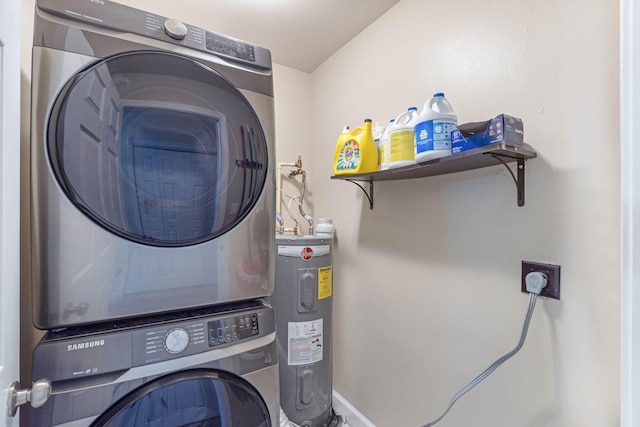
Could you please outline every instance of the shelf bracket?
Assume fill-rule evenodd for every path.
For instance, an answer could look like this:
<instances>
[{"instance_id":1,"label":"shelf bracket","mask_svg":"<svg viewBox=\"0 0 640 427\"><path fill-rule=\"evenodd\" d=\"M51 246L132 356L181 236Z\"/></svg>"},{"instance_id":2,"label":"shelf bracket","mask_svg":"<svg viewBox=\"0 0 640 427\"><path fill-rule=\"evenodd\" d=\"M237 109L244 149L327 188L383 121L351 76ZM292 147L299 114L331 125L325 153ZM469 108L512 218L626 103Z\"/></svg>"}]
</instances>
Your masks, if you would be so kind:
<instances>
[{"instance_id":1,"label":"shelf bracket","mask_svg":"<svg viewBox=\"0 0 640 427\"><path fill-rule=\"evenodd\" d=\"M517 189L517 203L519 207L524 206L525 202L525 160L522 158L517 158L517 177L507 163L502 157L506 157L509 159L513 159L513 157L498 155L500 154L490 153L491 157L499 161L506 167L514 181L516 185Z\"/></svg>"},{"instance_id":2,"label":"shelf bracket","mask_svg":"<svg viewBox=\"0 0 640 427\"><path fill-rule=\"evenodd\" d=\"M363 192L366 196L369 202L370 208L370 210L373 210L374 203L373 200L373 180L368 181L369 183L369 192L361 185L356 181L351 179L346 179L344 180L352 183L358 186Z\"/></svg>"}]
</instances>

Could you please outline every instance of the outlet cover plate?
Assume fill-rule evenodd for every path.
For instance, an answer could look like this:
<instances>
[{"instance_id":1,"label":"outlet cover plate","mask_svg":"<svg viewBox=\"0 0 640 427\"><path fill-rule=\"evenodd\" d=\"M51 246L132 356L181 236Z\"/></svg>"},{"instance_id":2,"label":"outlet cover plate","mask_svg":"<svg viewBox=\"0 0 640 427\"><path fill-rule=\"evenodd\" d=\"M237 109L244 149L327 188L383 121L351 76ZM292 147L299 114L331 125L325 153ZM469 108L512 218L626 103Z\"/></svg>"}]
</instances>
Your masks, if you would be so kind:
<instances>
[{"instance_id":1,"label":"outlet cover plate","mask_svg":"<svg viewBox=\"0 0 640 427\"><path fill-rule=\"evenodd\" d=\"M541 291L540 296L560 300L560 266L551 264L541 263L526 261L522 261L521 291L526 292L525 278L528 273L536 271L544 273L547 277L547 286Z\"/></svg>"}]
</instances>

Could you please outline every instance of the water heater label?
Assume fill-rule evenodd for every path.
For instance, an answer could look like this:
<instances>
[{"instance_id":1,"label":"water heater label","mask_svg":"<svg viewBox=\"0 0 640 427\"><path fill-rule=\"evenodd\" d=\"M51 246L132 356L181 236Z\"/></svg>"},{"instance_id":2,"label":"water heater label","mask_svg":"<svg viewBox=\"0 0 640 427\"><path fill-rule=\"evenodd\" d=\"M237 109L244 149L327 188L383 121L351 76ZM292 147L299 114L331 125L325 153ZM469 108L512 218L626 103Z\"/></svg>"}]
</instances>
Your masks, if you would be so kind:
<instances>
[{"instance_id":1,"label":"water heater label","mask_svg":"<svg viewBox=\"0 0 640 427\"><path fill-rule=\"evenodd\" d=\"M281 256L297 258L304 258L305 254L311 253L312 257L318 257L328 255L330 252L330 245L315 245L307 246L303 247L294 245L278 245L278 255Z\"/></svg>"},{"instance_id":2,"label":"water heater label","mask_svg":"<svg viewBox=\"0 0 640 427\"><path fill-rule=\"evenodd\" d=\"M328 266L324 267L318 267L318 298L319 300L331 297L332 295L332 266Z\"/></svg>"},{"instance_id":3,"label":"water heater label","mask_svg":"<svg viewBox=\"0 0 640 427\"><path fill-rule=\"evenodd\" d=\"M304 365L318 362L323 359L323 318L317 320L302 322L288 322L288 365Z\"/></svg>"}]
</instances>

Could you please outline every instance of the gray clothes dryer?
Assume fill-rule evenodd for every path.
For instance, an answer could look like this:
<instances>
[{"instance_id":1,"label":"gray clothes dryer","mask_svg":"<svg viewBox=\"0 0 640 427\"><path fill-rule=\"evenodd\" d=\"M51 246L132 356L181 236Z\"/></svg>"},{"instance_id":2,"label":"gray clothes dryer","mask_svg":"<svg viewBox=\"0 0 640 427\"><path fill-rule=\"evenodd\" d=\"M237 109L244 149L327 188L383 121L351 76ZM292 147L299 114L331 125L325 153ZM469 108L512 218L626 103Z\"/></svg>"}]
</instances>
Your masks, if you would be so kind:
<instances>
[{"instance_id":1,"label":"gray clothes dryer","mask_svg":"<svg viewBox=\"0 0 640 427\"><path fill-rule=\"evenodd\" d=\"M78 427L95 426L173 426L274 427L279 425L278 365L274 313L272 308L262 300L228 304L224 311L214 308L202 309L195 312L148 318L143 321L130 320L113 325L97 324L90 327L77 327L48 333L35 349L33 355L34 379L48 379L52 385L52 393L44 405L38 408L28 408L21 420L22 424L35 427L52 426Z\"/></svg>"},{"instance_id":2,"label":"gray clothes dryer","mask_svg":"<svg viewBox=\"0 0 640 427\"><path fill-rule=\"evenodd\" d=\"M271 58L269 50L197 27L106 0L36 0L33 53L31 147L31 195L33 312L34 324L41 329L66 327L263 297L273 292L274 236L274 121Z\"/></svg>"}]
</instances>

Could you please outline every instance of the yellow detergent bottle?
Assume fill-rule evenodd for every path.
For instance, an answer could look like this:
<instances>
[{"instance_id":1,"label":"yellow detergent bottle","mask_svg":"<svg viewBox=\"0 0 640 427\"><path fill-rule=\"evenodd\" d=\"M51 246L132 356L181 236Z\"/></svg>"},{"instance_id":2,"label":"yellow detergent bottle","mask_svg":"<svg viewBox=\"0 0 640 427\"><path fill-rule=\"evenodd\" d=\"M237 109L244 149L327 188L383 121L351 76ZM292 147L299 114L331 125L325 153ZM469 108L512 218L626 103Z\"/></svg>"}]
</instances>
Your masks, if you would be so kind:
<instances>
[{"instance_id":1,"label":"yellow detergent bottle","mask_svg":"<svg viewBox=\"0 0 640 427\"><path fill-rule=\"evenodd\" d=\"M376 171L378 167L378 149L373 138L372 125L371 119L365 119L364 125L355 129L345 137L341 134L338 139L334 156L334 175L367 173Z\"/></svg>"}]
</instances>

